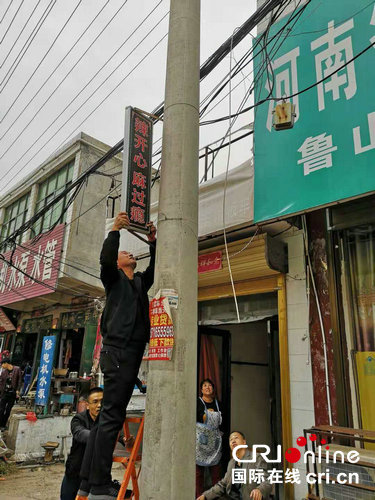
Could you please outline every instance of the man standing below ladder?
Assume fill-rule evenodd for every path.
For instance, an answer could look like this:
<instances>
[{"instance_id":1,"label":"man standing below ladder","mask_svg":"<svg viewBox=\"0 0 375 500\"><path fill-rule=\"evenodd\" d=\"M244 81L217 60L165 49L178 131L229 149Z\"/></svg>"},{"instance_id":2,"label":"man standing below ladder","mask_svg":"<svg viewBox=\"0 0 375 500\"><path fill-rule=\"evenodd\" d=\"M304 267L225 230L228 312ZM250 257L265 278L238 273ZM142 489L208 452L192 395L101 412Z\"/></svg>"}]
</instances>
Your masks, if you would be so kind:
<instances>
[{"instance_id":1,"label":"man standing below ladder","mask_svg":"<svg viewBox=\"0 0 375 500\"><path fill-rule=\"evenodd\" d=\"M125 419L127 406L133 391L146 343L149 339L150 333L148 291L153 284L156 240L156 229L152 223L148 224L150 230L148 237L151 258L148 268L143 273L135 272L136 260L131 253L124 251L119 252L120 230L129 227L129 217L124 211L117 215L112 229L104 242L100 258L101 268L101 277L106 293L106 305L102 314L101 327L103 342L100 360L100 365L104 375L104 395L98 424L91 434L86 450L81 470L82 481L78 495L82 497L89 495L89 500L110 500L117 497L118 490L111 484L111 472L113 453L117 437Z\"/></svg>"}]
</instances>

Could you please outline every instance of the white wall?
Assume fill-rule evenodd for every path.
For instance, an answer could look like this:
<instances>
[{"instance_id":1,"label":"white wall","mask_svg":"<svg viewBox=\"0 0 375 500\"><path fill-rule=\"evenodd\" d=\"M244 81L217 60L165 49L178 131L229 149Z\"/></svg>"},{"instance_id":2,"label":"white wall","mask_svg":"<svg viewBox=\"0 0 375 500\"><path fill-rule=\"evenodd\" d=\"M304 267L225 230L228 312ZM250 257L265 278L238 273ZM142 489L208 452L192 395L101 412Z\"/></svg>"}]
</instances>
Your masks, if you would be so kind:
<instances>
[{"instance_id":1,"label":"white wall","mask_svg":"<svg viewBox=\"0 0 375 500\"><path fill-rule=\"evenodd\" d=\"M244 432L249 443L271 444L270 422L268 418L270 414L269 395L269 370L268 366L240 365L231 363L232 381L232 392L231 396L232 410L232 429L237 429ZM232 340L232 362L236 361L260 363L268 363L267 332L267 325L265 321L231 326Z\"/></svg>"},{"instance_id":2,"label":"white wall","mask_svg":"<svg viewBox=\"0 0 375 500\"><path fill-rule=\"evenodd\" d=\"M303 429L311 427L315 423L314 416L313 387L311 365L308 313L308 304L306 290L306 281L303 238L302 231L292 229L283 235L282 239L288 246L288 256L289 270L286 283L287 287L287 309L290 376L292 432L294 447L298 437L303 435ZM307 495L307 487L305 483L300 485L295 485L295 499L299 500ZM306 471L305 465L299 462L293 466L300 470L301 478Z\"/></svg>"},{"instance_id":3,"label":"white wall","mask_svg":"<svg viewBox=\"0 0 375 500\"><path fill-rule=\"evenodd\" d=\"M248 444L271 444L270 424L268 419L269 411L269 379L267 366L242 365L231 363L231 430L235 429L245 433ZM231 360L245 362L268 363L267 332L266 320L238 325L227 325L218 327L218 329L229 330L231 334Z\"/></svg>"},{"instance_id":4,"label":"white wall","mask_svg":"<svg viewBox=\"0 0 375 500\"><path fill-rule=\"evenodd\" d=\"M24 415L16 414L11 416L10 421L7 443L10 448L14 451L14 455L13 459L17 461L23 461L41 458L45 456L45 451L40 445L49 441L61 443L54 454L59 456L62 452L62 436L67 436L71 436L70 427L72 416L62 416L50 417L39 419L35 422L29 422ZM68 437L65 441L69 453L72 439Z\"/></svg>"},{"instance_id":5,"label":"white wall","mask_svg":"<svg viewBox=\"0 0 375 500\"><path fill-rule=\"evenodd\" d=\"M68 214L67 221L68 223L80 216L80 218L67 227L65 235L65 252L64 256L68 262L96 276L100 274L99 258L104 236L106 216L106 199L111 183L110 178L92 174L74 202ZM78 161L75 166L75 175L80 175L104 154L103 150L98 148L103 144L91 139L95 147L82 143ZM102 288L101 281L66 264L61 268L75 279L96 287ZM121 171L121 161L116 157L108 161L105 166L99 169L103 172L112 171L112 172Z\"/></svg>"}]
</instances>

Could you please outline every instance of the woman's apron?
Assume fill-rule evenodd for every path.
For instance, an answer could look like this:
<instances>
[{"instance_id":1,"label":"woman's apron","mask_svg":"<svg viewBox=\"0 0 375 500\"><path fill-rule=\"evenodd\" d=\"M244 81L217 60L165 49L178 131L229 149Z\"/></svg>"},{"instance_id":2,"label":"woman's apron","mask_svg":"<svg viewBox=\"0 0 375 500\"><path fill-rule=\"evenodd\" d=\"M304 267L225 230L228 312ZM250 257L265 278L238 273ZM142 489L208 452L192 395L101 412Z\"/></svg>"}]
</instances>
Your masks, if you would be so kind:
<instances>
[{"instance_id":1,"label":"woman's apron","mask_svg":"<svg viewBox=\"0 0 375 500\"><path fill-rule=\"evenodd\" d=\"M222 439L222 434L219 428L222 422L222 418L216 398L215 400L217 411L208 411L204 401L201 397L200 399L204 405L206 418L204 423L196 423L196 464L202 466L210 466L217 465L221 459Z\"/></svg>"}]
</instances>

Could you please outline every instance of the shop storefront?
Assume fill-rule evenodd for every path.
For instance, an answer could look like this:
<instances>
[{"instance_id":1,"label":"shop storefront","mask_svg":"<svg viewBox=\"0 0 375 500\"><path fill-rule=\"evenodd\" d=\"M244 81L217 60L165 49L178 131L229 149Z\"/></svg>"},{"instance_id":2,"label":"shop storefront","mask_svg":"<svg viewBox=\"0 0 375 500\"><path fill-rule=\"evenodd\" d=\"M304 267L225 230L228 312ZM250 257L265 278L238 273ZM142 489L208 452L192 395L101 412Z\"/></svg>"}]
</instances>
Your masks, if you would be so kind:
<instances>
[{"instance_id":1,"label":"shop storefront","mask_svg":"<svg viewBox=\"0 0 375 500\"><path fill-rule=\"evenodd\" d=\"M11 341L12 335L15 330L15 326L12 320L9 316L10 316L9 312L0 307L0 353L6 350L10 350Z\"/></svg>"},{"instance_id":2,"label":"shop storefront","mask_svg":"<svg viewBox=\"0 0 375 500\"><path fill-rule=\"evenodd\" d=\"M12 363L23 368L28 364L32 367L32 376L36 375L39 364L39 361L43 336L47 335L52 328L53 314L49 315L23 320L17 331L13 335L11 348L12 358Z\"/></svg>"},{"instance_id":3,"label":"shop storefront","mask_svg":"<svg viewBox=\"0 0 375 500\"><path fill-rule=\"evenodd\" d=\"M375 430L375 400L373 396L375 389L375 216L374 212L375 198L369 197L364 199L348 203L327 211L332 244L330 248L329 257L335 271L336 282L332 283L331 302L337 305L333 321L334 338L338 351L344 354L337 364L342 374L340 380L342 397L340 403L349 410L339 416L342 423L351 427Z\"/></svg>"},{"instance_id":4,"label":"shop storefront","mask_svg":"<svg viewBox=\"0 0 375 500\"><path fill-rule=\"evenodd\" d=\"M21 316L20 323L15 331L10 333L8 342L12 363L27 371L30 376L30 394L35 394L37 380L44 337L53 335L56 339L52 366L51 388L47 413L59 412L65 405L69 405L69 412L76 410L82 390L87 388L87 380L92 368L94 347L96 338L98 322L98 313L92 305L83 310L64 312L60 310L54 310L49 314L25 319Z\"/></svg>"},{"instance_id":5,"label":"shop storefront","mask_svg":"<svg viewBox=\"0 0 375 500\"><path fill-rule=\"evenodd\" d=\"M74 312L66 312L61 315L60 334L60 343L58 353L57 368L66 368L71 372L75 372L79 375L89 374L92 368L93 356L93 351L95 343L98 324L98 312L94 309L86 309L86 310Z\"/></svg>"},{"instance_id":6,"label":"shop storefront","mask_svg":"<svg viewBox=\"0 0 375 500\"><path fill-rule=\"evenodd\" d=\"M286 450L292 441L287 324L285 274L287 270L286 246L264 234L255 237L249 245L251 237L227 244L236 297L235 303L224 244L200 251L200 261L211 262L216 258L216 268L207 271L204 266L199 266L199 355L198 382L207 376L214 380L223 411L223 429L226 441L230 429L238 429L244 432L250 443L268 444L273 450L278 443ZM280 492L275 492L277 499Z\"/></svg>"},{"instance_id":7,"label":"shop storefront","mask_svg":"<svg viewBox=\"0 0 375 500\"><path fill-rule=\"evenodd\" d=\"M91 382L89 375L91 371L93 359L93 353L96 337L98 318L98 313L92 307L85 310L62 312L59 317L56 330L49 330L48 334L57 336L53 364L53 374L49 394L48 413L65 415L77 410L81 396L89 389Z\"/></svg>"}]
</instances>

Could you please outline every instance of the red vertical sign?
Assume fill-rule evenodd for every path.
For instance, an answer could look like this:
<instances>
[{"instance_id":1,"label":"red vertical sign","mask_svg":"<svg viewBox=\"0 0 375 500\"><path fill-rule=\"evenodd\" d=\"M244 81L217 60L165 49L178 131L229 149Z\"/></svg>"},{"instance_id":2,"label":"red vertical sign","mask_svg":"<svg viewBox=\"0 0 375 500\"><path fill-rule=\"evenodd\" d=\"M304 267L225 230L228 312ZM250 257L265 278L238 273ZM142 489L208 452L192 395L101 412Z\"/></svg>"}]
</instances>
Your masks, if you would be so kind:
<instances>
[{"instance_id":1,"label":"red vertical sign","mask_svg":"<svg viewBox=\"0 0 375 500\"><path fill-rule=\"evenodd\" d=\"M149 347L147 360L171 360L174 343L174 335L173 322L171 316L170 309L168 305L168 299L165 297L159 297L151 300L149 309L150 315L150 326L151 324Z\"/></svg>"},{"instance_id":2,"label":"red vertical sign","mask_svg":"<svg viewBox=\"0 0 375 500\"><path fill-rule=\"evenodd\" d=\"M150 215L151 170L152 152L152 120L130 107L126 108L123 169L122 210L127 211L132 228L140 232L148 232L147 225Z\"/></svg>"}]
</instances>

